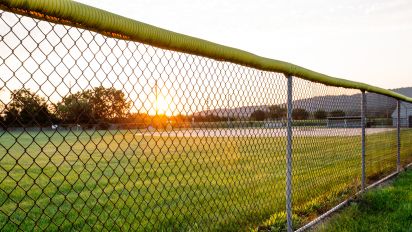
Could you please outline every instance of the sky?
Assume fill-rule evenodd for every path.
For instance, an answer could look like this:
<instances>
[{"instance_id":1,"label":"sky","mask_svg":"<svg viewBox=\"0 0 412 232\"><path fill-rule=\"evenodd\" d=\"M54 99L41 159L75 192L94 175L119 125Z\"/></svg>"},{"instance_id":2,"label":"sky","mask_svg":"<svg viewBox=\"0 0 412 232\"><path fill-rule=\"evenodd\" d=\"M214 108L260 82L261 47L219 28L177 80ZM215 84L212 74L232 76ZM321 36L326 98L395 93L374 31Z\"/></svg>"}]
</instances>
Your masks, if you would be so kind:
<instances>
[{"instance_id":1,"label":"sky","mask_svg":"<svg viewBox=\"0 0 412 232\"><path fill-rule=\"evenodd\" d=\"M293 0L289 1L271 0L257 0L253 1L237 0L210 0L206 1L194 0L115 0L78 0L76 1L159 27L229 46L234 47L266 57L285 61L332 76L366 83L386 88L412 87L412 1L408 0L310 0Z\"/></svg>"}]
</instances>

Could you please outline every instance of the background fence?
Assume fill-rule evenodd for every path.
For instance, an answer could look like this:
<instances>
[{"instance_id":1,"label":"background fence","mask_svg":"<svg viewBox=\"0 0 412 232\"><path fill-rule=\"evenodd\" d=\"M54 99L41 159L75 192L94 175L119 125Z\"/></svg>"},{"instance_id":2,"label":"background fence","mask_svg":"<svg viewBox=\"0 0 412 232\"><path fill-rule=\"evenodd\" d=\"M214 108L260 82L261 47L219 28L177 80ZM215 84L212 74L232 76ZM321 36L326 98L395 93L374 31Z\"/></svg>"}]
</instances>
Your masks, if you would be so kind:
<instances>
[{"instance_id":1,"label":"background fence","mask_svg":"<svg viewBox=\"0 0 412 232\"><path fill-rule=\"evenodd\" d=\"M178 39L165 47L160 36L134 38L125 33L98 28L79 20L75 13L78 6L86 12L97 12L110 18L114 15L68 1L52 8L44 1L27 1L25 5L15 1L0 1L0 107L0 229L5 231L26 230L132 230L140 231L211 230L252 230L265 229L278 230L298 228L359 191L365 186L397 170L398 152L400 165L407 165L412 159L412 108L407 97L364 84L334 79L276 61L272 65L252 61L253 55L230 49L217 60L219 49L204 42L205 50L187 47L179 50ZM362 148L362 137L367 145ZM104 26L105 19L99 18Z\"/></svg>"}]
</instances>

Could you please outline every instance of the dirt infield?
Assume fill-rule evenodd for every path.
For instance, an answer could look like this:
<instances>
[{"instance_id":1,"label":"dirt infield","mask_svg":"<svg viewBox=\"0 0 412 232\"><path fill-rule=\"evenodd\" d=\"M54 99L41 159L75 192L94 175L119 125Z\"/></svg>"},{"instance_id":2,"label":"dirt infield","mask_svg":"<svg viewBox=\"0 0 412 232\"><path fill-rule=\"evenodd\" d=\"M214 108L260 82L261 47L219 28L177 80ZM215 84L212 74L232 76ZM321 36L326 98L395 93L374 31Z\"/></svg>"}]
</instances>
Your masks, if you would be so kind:
<instances>
[{"instance_id":1,"label":"dirt infield","mask_svg":"<svg viewBox=\"0 0 412 232\"><path fill-rule=\"evenodd\" d=\"M162 137L279 137L286 136L286 128L223 128L221 129L192 129L180 130L158 131L149 131L141 133L137 133L137 135L151 136ZM318 137L327 137L340 136L344 137L349 136L361 136L361 128L293 128L293 136ZM366 131L367 134L373 134L386 132L391 131L396 129L394 128L367 128Z\"/></svg>"}]
</instances>

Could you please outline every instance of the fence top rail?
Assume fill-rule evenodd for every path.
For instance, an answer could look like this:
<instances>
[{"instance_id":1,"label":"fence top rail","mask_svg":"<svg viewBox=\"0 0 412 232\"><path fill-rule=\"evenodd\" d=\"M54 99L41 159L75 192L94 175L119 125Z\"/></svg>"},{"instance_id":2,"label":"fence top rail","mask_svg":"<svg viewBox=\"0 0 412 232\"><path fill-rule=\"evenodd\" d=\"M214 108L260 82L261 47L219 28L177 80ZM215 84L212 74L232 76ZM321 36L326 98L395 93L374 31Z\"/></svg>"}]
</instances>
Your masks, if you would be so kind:
<instances>
[{"instance_id":1,"label":"fence top rail","mask_svg":"<svg viewBox=\"0 0 412 232\"><path fill-rule=\"evenodd\" d=\"M311 81L333 86L357 89L384 95L408 102L412 102L412 98L389 90L359 82L351 81L326 75L286 62L263 57L238 49L222 45L201 39L170 31L137 21L96 8L70 0L0 0L0 9L60 24L63 24L86 29L111 37L134 41L169 50L181 52L205 57L221 61L226 61L262 70L283 73L288 76L294 76Z\"/></svg>"}]
</instances>

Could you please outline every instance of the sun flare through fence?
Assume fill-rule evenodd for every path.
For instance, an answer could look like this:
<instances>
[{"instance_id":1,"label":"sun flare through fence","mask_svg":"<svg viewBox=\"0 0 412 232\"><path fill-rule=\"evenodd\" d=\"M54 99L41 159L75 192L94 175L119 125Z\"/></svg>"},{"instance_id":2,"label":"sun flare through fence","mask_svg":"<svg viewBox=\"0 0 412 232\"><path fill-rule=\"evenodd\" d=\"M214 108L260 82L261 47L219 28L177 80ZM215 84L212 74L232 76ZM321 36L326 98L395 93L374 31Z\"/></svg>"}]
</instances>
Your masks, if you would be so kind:
<instances>
[{"instance_id":1,"label":"sun flare through fence","mask_svg":"<svg viewBox=\"0 0 412 232\"><path fill-rule=\"evenodd\" d=\"M392 97L370 92L362 93L365 89L314 82L301 76L259 68L223 59L217 59L135 41L120 33L114 36L79 23L31 12L27 9L9 6L6 1L0 1L0 76L0 231L36 230L170 231L209 231L282 230L293 225L295 229L360 191L362 187L362 153L364 157L366 185L398 170L397 155L399 150L399 164L403 166L412 161L412 104ZM291 179L286 183L286 170L291 170ZM287 150L288 137L292 143L291 150ZM290 211L285 210L286 200L291 206ZM366 111L362 111L362 100L366 102ZM367 144L362 150L362 136ZM291 195L285 196L287 186ZM286 154L292 155L289 164Z\"/></svg>"}]
</instances>

